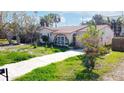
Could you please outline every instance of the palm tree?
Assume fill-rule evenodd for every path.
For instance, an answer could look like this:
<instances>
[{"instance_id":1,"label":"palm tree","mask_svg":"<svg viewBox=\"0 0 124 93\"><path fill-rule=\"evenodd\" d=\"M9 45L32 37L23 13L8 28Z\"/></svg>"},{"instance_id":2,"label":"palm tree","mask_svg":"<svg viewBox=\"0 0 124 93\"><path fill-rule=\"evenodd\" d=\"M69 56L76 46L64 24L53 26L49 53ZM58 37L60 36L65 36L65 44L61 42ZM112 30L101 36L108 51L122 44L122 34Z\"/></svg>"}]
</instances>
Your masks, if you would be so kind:
<instances>
[{"instance_id":1,"label":"palm tree","mask_svg":"<svg viewBox=\"0 0 124 93\"><path fill-rule=\"evenodd\" d=\"M45 16L41 18L40 22L41 26L45 26L50 27L51 26L52 28L54 23L55 23L55 27L57 27L57 22L58 24L61 20L60 16L57 14L51 13L47 15L45 15Z\"/></svg>"},{"instance_id":2,"label":"palm tree","mask_svg":"<svg viewBox=\"0 0 124 93\"><path fill-rule=\"evenodd\" d=\"M121 25L124 24L124 17L122 16L121 16L116 19L118 20L112 20L111 22L111 26L114 31L115 36L120 36L121 30Z\"/></svg>"},{"instance_id":3,"label":"palm tree","mask_svg":"<svg viewBox=\"0 0 124 93\"><path fill-rule=\"evenodd\" d=\"M124 17L122 16L121 16L117 18L117 22L123 24L124 24Z\"/></svg>"},{"instance_id":4,"label":"palm tree","mask_svg":"<svg viewBox=\"0 0 124 93\"><path fill-rule=\"evenodd\" d=\"M40 24L42 27L46 27L44 26L48 27L49 26L48 23L45 18L42 17L40 20Z\"/></svg>"},{"instance_id":5,"label":"palm tree","mask_svg":"<svg viewBox=\"0 0 124 93\"><path fill-rule=\"evenodd\" d=\"M57 14L56 15L55 13L54 18L55 27L57 27L57 22L58 24L61 20L60 16Z\"/></svg>"}]
</instances>

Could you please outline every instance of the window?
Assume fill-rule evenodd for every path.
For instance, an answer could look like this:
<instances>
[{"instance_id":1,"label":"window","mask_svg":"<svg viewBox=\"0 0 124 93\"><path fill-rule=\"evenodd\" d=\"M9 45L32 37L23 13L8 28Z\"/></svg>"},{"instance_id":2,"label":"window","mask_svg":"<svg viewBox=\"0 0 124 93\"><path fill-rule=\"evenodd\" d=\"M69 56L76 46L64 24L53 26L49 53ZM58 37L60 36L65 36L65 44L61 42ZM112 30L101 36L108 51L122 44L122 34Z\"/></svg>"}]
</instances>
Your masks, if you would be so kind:
<instances>
[{"instance_id":1,"label":"window","mask_svg":"<svg viewBox=\"0 0 124 93\"><path fill-rule=\"evenodd\" d=\"M64 37L61 37L61 44L64 45Z\"/></svg>"},{"instance_id":2,"label":"window","mask_svg":"<svg viewBox=\"0 0 124 93\"><path fill-rule=\"evenodd\" d=\"M67 46L69 42L65 35L57 35L54 42L55 42L56 45L63 46Z\"/></svg>"},{"instance_id":3,"label":"window","mask_svg":"<svg viewBox=\"0 0 124 93\"><path fill-rule=\"evenodd\" d=\"M57 36L57 42L55 42L59 45L64 45L65 43L64 36Z\"/></svg>"},{"instance_id":4,"label":"window","mask_svg":"<svg viewBox=\"0 0 124 93\"><path fill-rule=\"evenodd\" d=\"M57 37L57 44L60 44L60 37Z\"/></svg>"}]
</instances>

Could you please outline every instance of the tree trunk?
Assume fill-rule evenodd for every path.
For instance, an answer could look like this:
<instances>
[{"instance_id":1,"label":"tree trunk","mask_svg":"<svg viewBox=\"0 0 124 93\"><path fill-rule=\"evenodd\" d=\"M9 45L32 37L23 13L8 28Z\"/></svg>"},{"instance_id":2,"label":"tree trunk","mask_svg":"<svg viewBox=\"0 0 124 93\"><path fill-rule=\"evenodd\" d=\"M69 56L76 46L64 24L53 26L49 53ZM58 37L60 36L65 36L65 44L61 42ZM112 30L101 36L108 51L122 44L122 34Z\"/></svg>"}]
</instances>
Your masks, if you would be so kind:
<instances>
[{"instance_id":1,"label":"tree trunk","mask_svg":"<svg viewBox=\"0 0 124 93\"><path fill-rule=\"evenodd\" d=\"M57 23L55 21L55 28L57 28Z\"/></svg>"},{"instance_id":2,"label":"tree trunk","mask_svg":"<svg viewBox=\"0 0 124 93\"><path fill-rule=\"evenodd\" d=\"M2 31L4 32L6 38L10 45L12 44L12 40L10 36L9 35L6 30Z\"/></svg>"},{"instance_id":3,"label":"tree trunk","mask_svg":"<svg viewBox=\"0 0 124 93\"><path fill-rule=\"evenodd\" d=\"M20 40L19 33L20 30L18 25L16 29L18 31L14 31L16 32L16 36L17 44L20 44Z\"/></svg>"}]
</instances>

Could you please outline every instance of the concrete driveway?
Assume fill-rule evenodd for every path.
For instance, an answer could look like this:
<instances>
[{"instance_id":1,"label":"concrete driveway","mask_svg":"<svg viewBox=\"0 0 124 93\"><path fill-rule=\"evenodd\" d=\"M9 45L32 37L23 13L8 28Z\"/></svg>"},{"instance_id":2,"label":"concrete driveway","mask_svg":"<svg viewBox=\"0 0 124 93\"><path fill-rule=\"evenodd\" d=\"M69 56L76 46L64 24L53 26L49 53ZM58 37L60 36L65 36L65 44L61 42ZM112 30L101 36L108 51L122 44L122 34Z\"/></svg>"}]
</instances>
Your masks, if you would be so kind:
<instances>
[{"instance_id":1,"label":"concrete driveway","mask_svg":"<svg viewBox=\"0 0 124 93\"><path fill-rule=\"evenodd\" d=\"M8 64L0 67L1 68L8 68L9 80L12 80L29 72L36 68L48 65L49 64L61 61L70 57L71 57L83 54L82 50L68 50L70 51L56 53L47 55L41 57L37 57L27 60L16 63ZM0 81L5 81L6 79L2 76L0 74Z\"/></svg>"}]
</instances>

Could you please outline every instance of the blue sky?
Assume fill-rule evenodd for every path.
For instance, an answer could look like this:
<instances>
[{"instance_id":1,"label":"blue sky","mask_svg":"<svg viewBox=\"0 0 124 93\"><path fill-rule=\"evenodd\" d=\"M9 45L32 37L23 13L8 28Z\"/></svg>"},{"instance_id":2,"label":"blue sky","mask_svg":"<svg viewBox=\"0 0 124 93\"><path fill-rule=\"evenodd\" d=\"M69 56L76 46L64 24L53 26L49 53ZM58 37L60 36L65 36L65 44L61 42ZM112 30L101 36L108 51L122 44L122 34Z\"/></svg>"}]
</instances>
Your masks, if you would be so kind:
<instances>
[{"instance_id":1,"label":"blue sky","mask_svg":"<svg viewBox=\"0 0 124 93\"><path fill-rule=\"evenodd\" d=\"M40 17L48 14L49 13L56 13L60 15L61 17L61 22L57 25L61 26L70 25L79 25L83 19L83 21L86 21L91 19L93 15L98 14L100 14L104 16L119 16L123 14L123 12L121 11L73 11L71 12L67 11L63 12L65 11L59 11L61 12L57 11L58 12L50 11L37 11L37 16ZM31 13L32 12L29 12L29 16Z\"/></svg>"}]
</instances>

